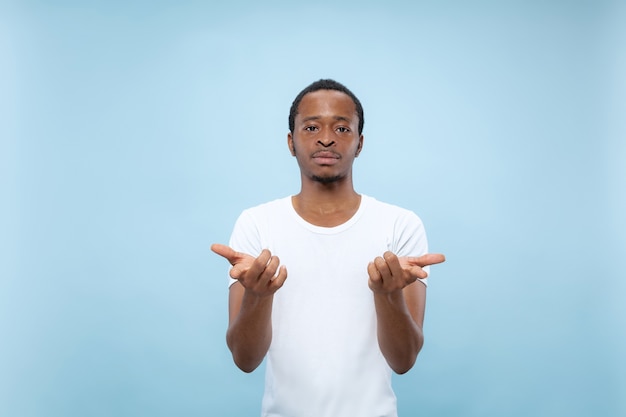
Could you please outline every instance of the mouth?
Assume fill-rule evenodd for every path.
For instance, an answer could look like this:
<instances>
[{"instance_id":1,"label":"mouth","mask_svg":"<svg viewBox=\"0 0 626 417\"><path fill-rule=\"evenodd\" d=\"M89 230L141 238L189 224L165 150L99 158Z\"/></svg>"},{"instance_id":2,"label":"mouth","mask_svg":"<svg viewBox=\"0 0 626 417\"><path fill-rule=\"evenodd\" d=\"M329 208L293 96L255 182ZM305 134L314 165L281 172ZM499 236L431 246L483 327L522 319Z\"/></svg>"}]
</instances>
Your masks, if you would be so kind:
<instances>
[{"instance_id":1,"label":"mouth","mask_svg":"<svg viewBox=\"0 0 626 417\"><path fill-rule=\"evenodd\" d=\"M331 151L316 151L312 156L313 160L320 165L332 165L338 162L341 157L338 153Z\"/></svg>"},{"instance_id":2,"label":"mouth","mask_svg":"<svg viewBox=\"0 0 626 417\"><path fill-rule=\"evenodd\" d=\"M340 159L341 155L339 153L332 151L325 150L321 151L318 151L313 153L312 157L314 158L333 159Z\"/></svg>"}]
</instances>

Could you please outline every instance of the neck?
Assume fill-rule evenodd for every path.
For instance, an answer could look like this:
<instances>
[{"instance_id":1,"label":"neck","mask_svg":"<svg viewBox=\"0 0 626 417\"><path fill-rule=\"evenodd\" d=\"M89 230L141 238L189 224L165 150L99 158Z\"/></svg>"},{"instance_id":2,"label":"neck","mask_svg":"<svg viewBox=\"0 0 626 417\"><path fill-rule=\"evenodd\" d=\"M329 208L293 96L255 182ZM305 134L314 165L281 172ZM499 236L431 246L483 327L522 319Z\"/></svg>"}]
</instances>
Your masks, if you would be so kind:
<instances>
[{"instance_id":1,"label":"neck","mask_svg":"<svg viewBox=\"0 0 626 417\"><path fill-rule=\"evenodd\" d=\"M312 182L303 182L300 193L296 195L292 198L292 203L295 210L303 219L312 224L324 227L333 227L344 223L352 217L359 208L361 197L354 189L351 182L343 182L339 181L335 183L324 184Z\"/></svg>"}]
</instances>

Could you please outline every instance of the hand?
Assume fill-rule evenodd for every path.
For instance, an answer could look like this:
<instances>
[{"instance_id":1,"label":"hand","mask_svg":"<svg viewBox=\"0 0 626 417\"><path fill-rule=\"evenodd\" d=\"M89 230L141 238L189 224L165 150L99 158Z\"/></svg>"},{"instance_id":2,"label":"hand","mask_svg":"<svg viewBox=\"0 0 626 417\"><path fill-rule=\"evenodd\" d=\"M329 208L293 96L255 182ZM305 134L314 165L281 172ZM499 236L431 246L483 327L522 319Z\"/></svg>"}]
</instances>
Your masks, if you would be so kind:
<instances>
[{"instance_id":1,"label":"hand","mask_svg":"<svg viewBox=\"0 0 626 417\"><path fill-rule=\"evenodd\" d=\"M212 251L228 260L232 267L230 271L230 275L233 279L237 279L245 288L260 297L271 295L277 291L283 284L287 277L287 271L285 267L280 265L280 261L278 257L272 256L269 250L264 249L257 258L247 254L238 252L228 246L220 244L214 244L210 247Z\"/></svg>"},{"instance_id":2,"label":"hand","mask_svg":"<svg viewBox=\"0 0 626 417\"><path fill-rule=\"evenodd\" d=\"M441 254L426 254L419 257L398 257L390 251L386 251L382 257L378 257L368 265L369 285L373 292L388 293L400 290L414 282L418 279L423 279L427 277L427 273L422 269L426 266L444 262L446 257Z\"/></svg>"}]
</instances>

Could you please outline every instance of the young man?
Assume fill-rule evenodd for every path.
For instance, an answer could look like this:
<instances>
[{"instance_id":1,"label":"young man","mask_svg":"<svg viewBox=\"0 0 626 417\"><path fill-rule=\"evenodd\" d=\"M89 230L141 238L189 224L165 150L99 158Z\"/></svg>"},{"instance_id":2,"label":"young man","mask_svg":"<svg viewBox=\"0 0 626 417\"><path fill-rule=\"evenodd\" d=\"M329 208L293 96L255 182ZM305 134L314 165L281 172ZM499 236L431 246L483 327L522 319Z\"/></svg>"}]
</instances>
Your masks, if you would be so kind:
<instances>
[{"instance_id":1,"label":"young man","mask_svg":"<svg viewBox=\"0 0 626 417\"><path fill-rule=\"evenodd\" d=\"M346 87L332 80L320 80L305 88L293 102L289 118L288 148L300 167L302 188L298 194L245 210L236 222L229 246L214 244L211 249L231 262L227 342L237 366L250 373L267 357L265 392L262 405L262 415L276 417L397 416L396 399L391 387L391 372L404 373L412 367L423 344L422 330L425 306L427 266L445 261L442 254L427 254L427 240L421 220L412 212L357 193L353 188L352 164L363 148L363 110L360 102Z\"/></svg>"}]
</instances>

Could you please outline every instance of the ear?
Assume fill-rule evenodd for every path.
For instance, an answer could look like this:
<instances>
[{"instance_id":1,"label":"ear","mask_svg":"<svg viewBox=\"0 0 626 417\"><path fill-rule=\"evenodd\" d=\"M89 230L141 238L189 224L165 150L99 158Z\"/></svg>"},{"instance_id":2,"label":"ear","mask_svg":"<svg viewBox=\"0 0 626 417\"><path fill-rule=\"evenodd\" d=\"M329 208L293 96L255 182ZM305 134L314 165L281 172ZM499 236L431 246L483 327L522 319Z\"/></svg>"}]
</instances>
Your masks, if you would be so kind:
<instances>
[{"instance_id":1,"label":"ear","mask_svg":"<svg viewBox=\"0 0 626 417\"><path fill-rule=\"evenodd\" d=\"M364 136L360 134L358 146L355 155L355 157L358 157L361 151L363 146Z\"/></svg>"},{"instance_id":2,"label":"ear","mask_svg":"<svg viewBox=\"0 0 626 417\"><path fill-rule=\"evenodd\" d=\"M294 144L293 140L293 136L291 132L289 132L287 136L287 140L289 149L290 149L291 155L295 157L296 155L295 147Z\"/></svg>"}]
</instances>

